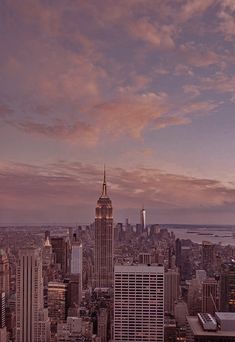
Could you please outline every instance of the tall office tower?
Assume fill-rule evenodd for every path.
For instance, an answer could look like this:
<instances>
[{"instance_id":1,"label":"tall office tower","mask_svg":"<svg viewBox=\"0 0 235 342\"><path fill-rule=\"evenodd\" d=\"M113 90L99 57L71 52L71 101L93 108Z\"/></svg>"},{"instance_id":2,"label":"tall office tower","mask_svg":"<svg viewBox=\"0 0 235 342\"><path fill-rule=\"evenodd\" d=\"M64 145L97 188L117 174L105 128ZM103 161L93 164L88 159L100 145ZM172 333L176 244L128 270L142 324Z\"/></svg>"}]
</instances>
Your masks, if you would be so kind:
<instances>
[{"instance_id":1,"label":"tall office tower","mask_svg":"<svg viewBox=\"0 0 235 342\"><path fill-rule=\"evenodd\" d=\"M215 311L219 311L219 291L218 280L217 280L213 278L209 278L205 280L204 280L202 284L202 312L210 313L210 314L214 315Z\"/></svg>"},{"instance_id":2,"label":"tall office tower","mask_svg":"<svg viewBox=\"0 0 235 342\"><path fill-rule=\"evenodd\" d=\"M49 282L48 285L48 310L49 316L51 320L52 326L56 326L57 323L60 323L65 322L67 314L67 289L68 285L66 283L56 282Z\"/></svg>"},{"instance_id":3,"label":"tall office tower","mask_svg":"<svg viewBox=\"0 0 235 342\"><path fill-rule=\"evenodd\" d=\"M169 269L165 274L165 299L164 297L165 303L165 312L169 313L174 314L174 309L176 300L179 298L180 292L180 276L179 272L175 270Z\"/></svg>"},{"instance_id":4,"label":"tall office tower","mask_svg":"<svg viewBox=\"0 0 235 342\"><path fill-rule=\"evenodd\" d=\"M112 207L112 203L110 199L107 194L106 178L105 169L104 171L104 176L102 193L100 197L97 202L96 210L95 227L95 287L99 287L101 288L108 287L112 287L113 283L113 224Z\"/></svg>"},{"instance_id":5,"label":"tall office tower","mask_svg":"<svg viewBox=\"0 0 235 342\"><path fill-rule=\"evenodd\" d=\"M143 207L140 212L140 222L142 229L142 231L144 231L146 227L146 210L143 208L145 207Z\"/></svg>"},{"instance_id":6,"label":"tall office tower","mask_svg":"<svg viewBox=\"0 0 235 342\"><path fill-rule=\"evenodd\" d=\"M45 342L49 341L50 331L50 323L46 313L46 309L43 308L43 290L42 267L42 257L39 249L33 248L24 248L19 251L19 257L17 266L16 291L16 342Z\"/></svg>"},{"instance_id":7,"label":"tall office tower","mask_svg":"<svg viewBox=\"0 0 235 342\"><path fill-rule=\"evenodd\" d=\"M52 250L55 255L55 263L59 265L60 265L61 271L65 274L69 272L69 239L66 237L51 237L51 240Z\"/></svg>"},{"instance_id":8,"label":"tall office tower","mask_svg":"<svg viewBox=\"0 0 235 342\"><path fill-rule=\"evenodd\" d=\"M220 307L221 311L224 311L235 312L235 261L232 259L230 262L222 264L221 268L220 287L221 290L220 295Z\"/></svg>"},{"instance_id":9,"label":"tall office tower","mask_svg":"<svg viewBox=\"0 0 235 342\"><path fill-rule=\"evenodd\" d=\"M116 265L114 268L114 341L119 342L132 341L136 342L140 341L151 342L164 342L164 267L152 265Z\"/></svg>"},{"instance_id":10,"label":"tall office tower","mask_svg":"<svg viewBox=\"0 0 235 342\"><path fill-rule=\"evenodd\" d=\"M76 235L75 233L72 244L71 257L71 274L76 274L74 275L80 274L82 278L83 254L82 244L77 240Z\"/></svg>"},{"instance_id":11,"label":"tall office tower","mask_svg":"<svg viewBox=\"0 0 235 342\"><path fill-rule=\"evenodd\" d=\"M5 292L5 294L8 298L9 292L9 261L6 252L2 249L0 249L0 292Z\"/></svg>"},{"instance_id":12,"label":"tall office tower","mask_svg":"<svg viewBox=\"0 0 235 342\"><path fill-rule=\"evenodd\" d=\"M100 308L98 315L98 337L100 338L100 342L105 342L109 339L107 339L108 319L108 309L106 308Z\"/></svg>"},{"instance_id":13,"label":"tall office tower","mask_svg":"<svg viewBox=\"0 0 235 342\"><path fill-rule=\"evenodd\" d=\"M175 264L176 262L176 267L178 267L180 271L181 267L182 261L182 251L181 240L178 238L177 237L175 244L175 252L176 260Z\"/></svg>"},{"instance_id":14,"label":"tall office tower","mask_svg":"<svg viewBox=\"0 0 235 342\"><path fill-rule=\"evenodd\" d=\"M2 292L0 294L0 341L3 342L7 342L7 338L6 321L6 299L5 294L6 293Z\"/></svg>"},{"instance_id":15,"label":"tall office tower","mask_svg":"<svg viewBox=\"0 0 235 342\"><path fill-rule=\"evenodd\" d=\"M68 284L67 282L68 288L68 298L67 296L68 302L68 308L78 308L80 305L82 298L82 293L81 288L82 290L82 284L80 276L80 274L71 274L68 279Z\"/></svg>"},{"instance_id":16,"label":"tall office tower","mask_svg":"<svg viewBox=\"0 0 235 342\"><path fill-rule=\"evenodd\" d=\"M72 307L80 304L82 297L82 284L83 262L83 250L82 245L77 239L77 238L76 234L73 234L72 244L71 251L71 274L69 286L70 299L71 305Z\"/></svg>"},{"instance_id":17,"label":"tall office tower","mask_svg":"<svg viewBox=\"0 0 235 342\"><path fill-rule=\"evenodd\" d=\"M190 280L188 292L188 306L189 314L192 315L196 315L197 313L202 311L202 284L197 280L199 279L192 278L194 279Z\"/></svg>"},{"instance_id":18,"label":"tall office tower","mask_svg":"<svg viewBox=\"0 0 235 342\"><path fill-rule=\"evenodd\" d=\"M49 267L51 265L52 261L52 245L51 245L49 237L47 236L46 240L44 242L42 258L43 263L43 267Z\"/></svg>"},{"instance_id":19,"label":"tall office tower","mask_svg":"<svg viewBox=\"0 0 235 342\"><path fill-rule=\"evenodd\" d=\"M202 244L202 263L203 269L205 269L209 275L213 275L213 271L215 264L215 245L212 243L208 241L203 241Z\"/></svg>"}]
</instances>

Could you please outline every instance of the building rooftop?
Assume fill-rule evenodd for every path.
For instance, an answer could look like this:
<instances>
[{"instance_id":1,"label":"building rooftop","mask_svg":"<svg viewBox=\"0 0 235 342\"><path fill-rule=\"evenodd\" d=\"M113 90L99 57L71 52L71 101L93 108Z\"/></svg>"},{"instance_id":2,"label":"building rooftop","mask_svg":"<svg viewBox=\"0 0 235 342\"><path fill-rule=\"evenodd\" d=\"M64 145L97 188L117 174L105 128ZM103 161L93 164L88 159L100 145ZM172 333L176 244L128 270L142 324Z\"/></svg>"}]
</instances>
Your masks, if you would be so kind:
<instances>
[{"instance_id":1,"label":"building rooftop","mask_svg":"<svg viewBox=\"0 0 235 342\"><path fill-rule=\"evenodd\" d=\"M212 336L227 337L235 337L235 324L234 326L234 330L232 331L226 331L218 330L214 332L210 331L205 331L200 324L197 316L187 316L187 320L194 336L209 336L214 337ZM221 313L224 314L228 314L226 313Z\"/></svg>"},{"instance_id":2,"label":"building rooftop","mask_svg":"<svg viewBox=\"0 0 235 342\"><path fill-rule=\"evenodd\" d=\"M234 321L234 331L235 329L235 312L216 312L215 315L221 320L227 320Z\"/></svg>"}]
</instances>

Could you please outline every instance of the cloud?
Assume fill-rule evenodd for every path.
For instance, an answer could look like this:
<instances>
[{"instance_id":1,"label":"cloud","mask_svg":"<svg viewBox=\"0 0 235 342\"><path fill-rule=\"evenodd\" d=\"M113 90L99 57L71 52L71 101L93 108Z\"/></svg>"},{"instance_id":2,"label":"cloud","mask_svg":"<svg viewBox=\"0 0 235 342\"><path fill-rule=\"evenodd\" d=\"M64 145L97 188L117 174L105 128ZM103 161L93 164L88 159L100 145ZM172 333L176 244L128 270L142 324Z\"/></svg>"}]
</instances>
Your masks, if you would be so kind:
<instances>
[{"instance_id":1,"label":"cloud","mask_svg":"<svg viewBox=\"0 0 235 342\"><path fill-rule=\"evenodd\" d=\"M74 141L84 142L89 145L92 145L97 142L97 129L85 123L78 121L74 122L73 124L67 125L63 122L59 120L55 120L57 121L52 124L48 125L44 123L40 123L29 121L18 123L11 123L21 130L31 134L37 134L46 136L49 138L53 138L61 140Z\"/></svg>"},{"instance_id":2,"label":"cloud","mask_svg":"<svg viewBox=\"0 0 235 342\"><path fill-rule=\"evenodd\" d=\"M180 17L181 21L186 21L195 16L198 15L204 14L209 8L212 5L216 3L216 1L214 0L187 0L186 2L181 9L180 13Z\"/></svg>"},{"instance_id":3,"label":"cloud","mask_svg":"<svg viewBox=\"0 0 235 342\"><path fill-rule=\"evenodd\" d=\"M191 84L187 84L183 86L183 89L184 93L192 95L194 97L196 97L200 95L200 91L198 86L196 85Z\"/></svg>"},{"instance_id":4,"label":"cloud","mask_svg":"<svg viewBox=\"0 0 235 342\"><path fill-rule=\"evenodd\" d=\"M220 11L219 11L217 15L220 21L219 24L219 31L222 32L225 37L226 40L231 41L234 39L235 31L235 9L234 2L230 1L222 1L221 6L222 7Z\"/></svg>"},{"instance_id":5,"label":"cloud","mask_svg":"<svg viewBox=\"0 0 235 342\"><path fill-rule=\"evenodd\" d=\"M213 51L202 45L200 46L193 44L185 43L187 44L182 44L180 47L181 52L183 53L185 58L189 64L195 67L207 67L211 65L218 64L221 60L221 56L220 56L216 53Z\"/></svg>"},{"instance_id":6,"label":"cloud","mask_svg":"<svg viewBox=\"0 0 235 342\"><path fill-rule=\"evenodd\" d=\"M86 222L92 222L94 218L94 207L101 190L102 170L92 165L74 162L68 163L63 161L39 167L25 164L2 164L0 168L0 184L1 190L0 197L2 221L10 219L10 215L21 223L27 215L36 222L40 222L42 218L47 218L49 222L66 222L79 222L79 217ZM214 211L234 212L235 202L235 189L232 185L226 186L216 180L202 179L167 173L161 170L144 168L134 169L108 168L108 191L113 201L115 212L125 208L137 209L143 201L147 208L171 212L180 211L182 220L184 209L188 212L203 211L208 214ZM86 214L91 216L84 216L83 209Z\"/></svg>"},{"instance_id":7,"label":"cloud","mask_svg":"<svg viewBox=\"0 0 235 342\"><path fill-rule=\"evenodd\" d=\"M136 38L142 40L147 43L154 47L166 49L171 49L175 47L174 39L173 38L175 31L175 30L174 26L170 25L162 25L162 26L155 24L151 23L146 17L135 22L133 22L129 25L130 33Z\"/></svg>"},{"instance_id":8,"label":"cloud","mask_svg":"<svg viewBox=\"0 0 235 342\"><path fill-rule=\"evenodd\" d=\"M95 115L98 115L98 126L104 126L104 133L106 132L115 136L128 134L135 138L140 138L144 129L153 121L164 114L167 109L167 96L164 92L159 94L153 93L145 93L147 94L135 95L129 94L129 96L123 96L113 101L111 101L97 105L94 109Z\"/></svg>"}]
</instances>

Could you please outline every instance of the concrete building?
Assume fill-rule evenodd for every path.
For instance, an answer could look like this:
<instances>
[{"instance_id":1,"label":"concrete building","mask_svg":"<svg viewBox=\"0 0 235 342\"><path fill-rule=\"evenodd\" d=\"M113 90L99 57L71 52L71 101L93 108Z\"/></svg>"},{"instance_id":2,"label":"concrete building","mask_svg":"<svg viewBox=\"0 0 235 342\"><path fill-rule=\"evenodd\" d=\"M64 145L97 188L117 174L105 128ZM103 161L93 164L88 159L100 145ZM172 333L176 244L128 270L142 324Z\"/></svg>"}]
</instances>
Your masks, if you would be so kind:
<instances>
[{"instance_id":1,"label":"concrete building","mask_svg":"<svg viewBox=\"0 0 235 342\"><path fill-rule=\"evenodd\" d=\"M151 254L149 253L140 253L139 256L139 263L142 264L151 264Z\"/></svg>"},{"instance_id":2,"label":"concrete building","mask_svg":"<svg viewBox=\"0 0 235 342\"><path fill-rule=\"evenodd\" d=\"M220 312L216 312L213 319L217 323L217 327L215 331L210 331L204 328L204 325L200 323L198 316L188 316L187 319L188 324L187 327L187 342L217 342L215 341L222 342L235 342L235 313Z\"/></svg>"},{"instance_id":3,"label":"concrete building","mask_svg":"<svg viewBox=\"0 0 235 342\"><path fill-rule=\"evenodd\" d=\"M4 292L1 292L0 295L0 341L3 342L7 342L7 337L6 320L6 297Z\"/></svg>"},{"instance_id":4,"label":"concrete building","mask_svg":"<svg viewBox=\"0 0 235 342\"><path fill-rule=\"evenodd\" d=\"M114 341L119 342L132 341L136 342L140 341L151 342L164 342L164 268L161 266L149 265L116 265L114 268Z\"/></svg>"},{"instance_id":5,"label":"concrete building","mask_svg":"<svg viewBox=\"0 0 235 342\"><path fill-rule=\"evenodd\" d=\"M51 320L52 325L56 325L57 323L64 322L66 321L67 309L67 294L68 286L66 283L56 282L49 282L48 285L48 310L49 316Z\"/></svg>"},{"instance_id":6,"label":"concrete building","mask_svg":"<svg viewBox=\"0 0 235 342\"><path fill-rule=\"evenodd\" d=\"M208 241L203 241L202 244L202 265L204 270L206 270L206 271L209 276L212 275L215 264L215 244L212 243Z\"/></svg>"},{"instance_id":7,"label":"concrete building","mask_svg":"<svg viewBox=\"0 0 235 342\"><path fill-rule=\"evenodd\" d=\"M74 234L72 243L71 252L71 272L70 283L71 297L71 301L79 305L82 299L82 292L83 284L82 280L83 270L83 250L82 245L78 240L77 242L76 234ZM76 286L78 286L77 290Z\"/></svg>"},{"instance_id":8,"label":"concrete building","mask_svg":"<svg viewBox=\"0 0 235 342\"><path fill-rule=\"evenodd\" d=\"M6 293L5 294L7 298L9 295L9 261L6 252L2 249L0 249L0 293L2 292Z\"/></svg>"},{"instance_id":9,"label":"concrete building","mask_svg":"<svg viewBox=\"0 0 235 342\"><path fill-rule=\"evenodd\" d=\"M43 297L42 261L41 253L39 249L33 248L24 248L19 251L19 257L17 267L16 290L16 342L46 342L50 340L50 323L47 315L47 311L43 306L44 302Z\"/></svg>"},{"instance_id":10,"label":"concrete building","mask_svg":"<svg viewBox=\"0 0 235 342\"><path fill-rule=\"evenodd\" d=\"M174 314L174 309L175 303L178 298L180 294L180 275L178 271L169 269L165 274L165 292L164 296L165 304L165 312L169 313Z\"/></svg>"},{"instance_id":11,"label":"concrete building","mask_svg":"<svg viewBox=\"0 0 235 342\"><path fill-rule=\"evenodd\" d=\"M218 311L220 302L219 297L219 287L218 280L217 280L213 278L209 278L202 282L202 312L213 314L217 311Z\"/></svg>"},{"instance_id":12,"label":"concrete building","mask_svg":"<svg viewBox=\"0 0 235 342\"><path fill-rule=\"evenodd\" d=\"M52 246L50 242L49 236L47 236L45 241L44 242L42 258L43 263L43 267L48 268L52 263Z\"/></svg>"},{"instance_id":13,"label":"concrete building","mask_svg":"<svg viewBox=\"0 0 235 342\"><path fill-rule=\"evenodd\" d=\"M188 295L188 302L187 300L189 313L191 315L196 315L197 313L202 311L202 285L198 279L194 278L189 282Z\"/></svg>"},{"instance_id":14,"label":"concrete building","mask_svg":"<svg viewBox=\"0 0 235 342\"><path fill-rule=\"evenodd\" d=\"M51 240L52 250L55 256L55 262L59 267L63 273L63 274L67 274L69 271L69 265L70 253L69 240L67 237L61 236L63 237L51 237Z\"/></svg>"},{"instance_id":15,"label":"concrete building","mask_svg":"<svg viewBox=\"0 0 235 342\"><path fill-rule=\"evenodd\" d=\"M220 296L220 308L222 311L235 312L235 261L231 259L231 262L225 263L221 266L220 288L221 289Z\"/></svg>"},{"instance_id":16,"label":"concrete building","mask_svg":"<svg viewBox=\"0 0 235 342\"><path fill-rule=\"evenodd\" d=\"M95 270L94 268L95 276L95 287L103 288L112 287L113 285L113 241L114 237L113 228L112 203L110 199L107 194L106 178L105 169L104 171L104 176L102 193L100 197L97 202L96 210L95 227Z\"/></svg>"},{"instance_id":17,"label":"concrete building","mask_svg":"<svg viewBox=\"0 0 235 342\"><path fill-rule=\"evenodd\" d=\"M97 334L99 338L100 336L100 341L103 342L107 342L107 338L108 322L108 309L106 308L100 308L99 312L98 313L98 332Z\"/></svg>"}]
</instances>

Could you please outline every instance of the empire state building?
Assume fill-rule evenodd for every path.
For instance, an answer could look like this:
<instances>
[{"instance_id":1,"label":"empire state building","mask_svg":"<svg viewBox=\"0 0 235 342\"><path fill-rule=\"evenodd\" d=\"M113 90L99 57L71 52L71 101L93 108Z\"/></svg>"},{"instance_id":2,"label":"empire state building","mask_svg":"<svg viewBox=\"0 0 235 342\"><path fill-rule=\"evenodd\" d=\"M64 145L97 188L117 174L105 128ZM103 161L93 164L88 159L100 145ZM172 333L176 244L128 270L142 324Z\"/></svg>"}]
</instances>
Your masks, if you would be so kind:
<instances>
[{"instance_id":1,"label":"empire state building","mask_svg":"<svg viewBox=\"0 0 235 342\"><path fill-rule=\"evenodd\" d=\"M113 224L112 207L112 203L110 199L107 194L106 178L106 174L104 169L104 178L103 182L102 193L100 197L97 202L96 210L95 227L95 287L104 288L108 288L112 287L113 283Z\"/></svg>"}]
</instances>

